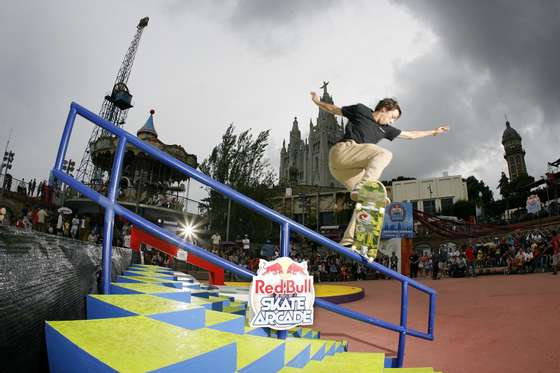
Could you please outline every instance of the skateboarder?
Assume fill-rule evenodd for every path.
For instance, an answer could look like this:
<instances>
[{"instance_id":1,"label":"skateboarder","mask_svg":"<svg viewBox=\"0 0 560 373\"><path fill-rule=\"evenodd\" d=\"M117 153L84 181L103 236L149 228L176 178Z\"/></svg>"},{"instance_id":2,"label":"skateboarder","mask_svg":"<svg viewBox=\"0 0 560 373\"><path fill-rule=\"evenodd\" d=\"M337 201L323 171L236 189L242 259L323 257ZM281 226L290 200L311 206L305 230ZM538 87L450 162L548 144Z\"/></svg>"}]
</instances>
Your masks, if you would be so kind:
<instances>
[{"instance_id":1,"label":"skateboarder","mask_svg":"<svg viewBox=\"0 0 560 373\"><path fill-rule=\"evenodd\" d=\"M425 131L403 131L391 125L402 115L402 111L396 99L386 98L378 102L374 110L362 104L341 107L321 101L317 93L311 91L311 97L314 103L322 109L332 114L346 117L349 121L346 126L343 138L331 147L329 154L329 169L334 178L342 184L351 192L350 196L353 201L357 200L359 187L366 181L379 180L382 172L392 159L392 153L376 144L382 139L392 140L396 138L407 139L413 139L430 136L434 136L448 131L448 127L444 126ZM350 221L340 244L347 246L352 246L356 220L355 212Z\"/></svg>"}]
</instances>

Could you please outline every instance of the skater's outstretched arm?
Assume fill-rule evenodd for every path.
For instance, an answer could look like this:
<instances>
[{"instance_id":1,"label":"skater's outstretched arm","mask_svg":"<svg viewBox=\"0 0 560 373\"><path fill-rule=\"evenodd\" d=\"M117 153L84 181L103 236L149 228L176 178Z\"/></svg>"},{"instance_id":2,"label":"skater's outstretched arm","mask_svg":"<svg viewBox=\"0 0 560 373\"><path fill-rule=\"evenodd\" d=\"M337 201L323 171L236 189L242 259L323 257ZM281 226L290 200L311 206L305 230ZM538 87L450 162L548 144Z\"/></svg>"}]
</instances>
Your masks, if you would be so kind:
<instances>
[{"instance_id":1,"label":"skater's outstretched arm","mask_svg":"<svg viewBox=\"0 0 560 373\"><path fill-rule=\"evenodd\" d=\"M447 132L450 128L446 126L442 126L432 130L424 131L403 131L399 134L398 138L404 139L408 139L410 140L420 138L422 137L433 136Z\"/></svg>"},{"instance_id":2,"label":"skater's outstretched arm","mask_svg":"<svg viewBox=\"0 0 560 373\"><path fill-rule=\"evenodd\" d=\"M320 101L320 99L316 92L311 92L311 97L313 102L323 110L328 112L334 115L338 115L342 116L342 110L338 106Z\"/></svg>"}]
</instances>

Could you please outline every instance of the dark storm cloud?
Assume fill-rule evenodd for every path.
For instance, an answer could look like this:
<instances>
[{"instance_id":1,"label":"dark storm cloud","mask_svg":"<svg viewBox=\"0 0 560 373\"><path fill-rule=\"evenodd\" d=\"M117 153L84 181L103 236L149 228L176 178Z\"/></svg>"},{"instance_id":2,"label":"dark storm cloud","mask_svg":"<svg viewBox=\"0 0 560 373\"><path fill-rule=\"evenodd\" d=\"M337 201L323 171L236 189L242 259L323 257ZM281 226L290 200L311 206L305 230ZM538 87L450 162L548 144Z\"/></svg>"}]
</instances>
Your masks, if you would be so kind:
<instances>
[{"instance_id":1,"label":"dark storm cloud","mask_svg":"<svg viewBox=\"0 0 560 373\"><path fill-rule=\"evenodd\" d=\"M289 26L292 22L302 19L314 17L333 6L336 2L332 0L302 1L298 0L272 1L246 0L241 0L236 3L231 19L233 26L242 28L252 24L273 26L276 25L285 25Z\"/></svg>"},{"instance_id":2,"label":"dark storm cloud","mask_svg":"<svg viewBox=\"0 0 560 373\"><path fill-rule=\"evenodd\" d=\"M422 57L404 66L397 66L395 72L395 88L399 97L406 104L402 125L410 129L414 127L432 128L440 122L448 122L453 130L443 138L435 140L425 139L407 147L391 145L400 152L401 159L396 158L392 173L415 175L421 169L426 176L442 170L466 170L474 173L495 188L501 171L507 167L502 157L501 136L504 129L504 113L508 115L513 127L522 135L530 174L538 177L545 172L546 162L559 157L558 149L559 133L557 126L560 120L560 75L557 71L560 62L560 14L560 3L541 1L532 3L507 1L482 2L415 1L396 1L433 32L437 39L434 49ZM414 158L415 153L421 153L425 158Z\"/></svg>"},{"instance_id":3,"label":"dark storm cloud","mask_svg":"<svg viewBox=\"0 0 560 373\"><path fill-rule=\"evenodd\" d=\"M489 69L492 77L505 92L514 90L516 95L524 95L543 107L546 118L552 117L556 119L560 112L558 104L560 96L560 76L558 69L560 60L560 1L539 1L529 3L525 1L473 1L400 1L396 2L403 4L420 20L433 29L440 39L443 47L458 60L466 59L481 69Z\"/></svg>"},{"instance_id":4,"label":"dark storm cloud","mask_svg":"<svg viewBox=\"0 0 560 373\"><path fill-rule=\"evenodd\" d=\"M199 13L208 19L219 22L230 32L239 35L244 42L264 54L274 55L288 51L301 41L305 36L301 31L306 28L303 24L323 14L339 3L333 0L300 1L296 0L273 1L251 0L237 0L223 1L219 0L203 1L187 1L179 0L169 4L168 8L172 14L179 16L186 13Z\"/></svg>"}]
</instances>

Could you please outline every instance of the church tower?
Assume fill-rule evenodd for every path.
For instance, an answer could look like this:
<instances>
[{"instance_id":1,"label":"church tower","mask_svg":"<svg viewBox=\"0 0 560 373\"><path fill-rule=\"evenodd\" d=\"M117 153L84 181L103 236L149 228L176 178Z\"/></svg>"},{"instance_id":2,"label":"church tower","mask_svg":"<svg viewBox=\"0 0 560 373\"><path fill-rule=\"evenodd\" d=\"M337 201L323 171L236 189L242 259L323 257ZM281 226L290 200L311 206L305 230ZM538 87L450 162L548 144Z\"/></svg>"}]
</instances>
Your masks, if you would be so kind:
<instances>
[{"instance_id":1,"label":"church tower","mask_svg":"<svg viewBox=\"0 0 560 373\"><path fill-rule=\"evenodd\" d=\"M343 135L343 122L338 123L335 117L331 114L319 109L319 114L316 120L316 126L311 119L309 125L309 135L307 139L302 139L297 118L294 119L287 149L284 142L281 152L280 161L280 183L287 185L310 185L334 187L340 187L340 184L331 176L328 166L328 156L330 147L340 139ZM333 100L327 91L328 82L324 82L322 87L323 91L321 101L332 104Z\"/></svg>"},{"instance_id":2,"label":"church tower","mask_svg":"<svg viewBox=\"0 0 560 373\"><path fill-rule=\"evenodd\" d=\"M523 175L527 177L527 169L524 157L525 153L522 146L522 139L516 130L511 127L510 122L506 120L506 128L503 133L502 138L502 142L505 152L504 157L508 165L508 169L510 181L512 181Z\"/></svg>"}]
</instances>

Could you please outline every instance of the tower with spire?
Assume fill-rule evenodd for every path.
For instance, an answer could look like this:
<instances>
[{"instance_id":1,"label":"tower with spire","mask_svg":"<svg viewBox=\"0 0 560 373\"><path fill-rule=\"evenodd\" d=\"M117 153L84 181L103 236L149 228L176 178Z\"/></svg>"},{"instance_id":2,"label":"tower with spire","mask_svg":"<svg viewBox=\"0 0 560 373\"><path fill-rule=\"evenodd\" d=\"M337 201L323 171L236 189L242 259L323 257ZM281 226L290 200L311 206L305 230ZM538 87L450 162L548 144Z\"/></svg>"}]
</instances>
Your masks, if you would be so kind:
<instances>
[{"instance_id":1,"label":"tower with spire","mask_svg":"<svg viewBox=\"0 0 560 373\"><path fill-rule=\"evenodd\" d=\"M511 127L510 123L506 118L506 128L503 133L502 138L502 144L505 150L504 157L508 165L508 169L510 181L512 181L522 176L527 176L527 169L524 157L525 156L525 152L522 146L522 139L516 130Z\"/></svg>"},{"instance_id":2,"label":"tower with spire","mask_svg":"<svg viewBox=\"0 0 560 373\"><path fill-rule=\"evenodd\" d=\"M309 125L309 134L308 139L303 140L299 128L299 124L296 117L293 122L287 148L284 140L280 158L280 183L284 185L310 185L336 187L342 186L331 176L328 166L328 156L330 147L340 139L343 135L343 121L337 122L336 118L331 114L320 109L316 121L316 126L311 119ZM321 101L332 104L334 103L332 98L327 91L328 82L324 82L322 87L323 91Z\"/></svg>"}]
</instances>

